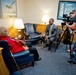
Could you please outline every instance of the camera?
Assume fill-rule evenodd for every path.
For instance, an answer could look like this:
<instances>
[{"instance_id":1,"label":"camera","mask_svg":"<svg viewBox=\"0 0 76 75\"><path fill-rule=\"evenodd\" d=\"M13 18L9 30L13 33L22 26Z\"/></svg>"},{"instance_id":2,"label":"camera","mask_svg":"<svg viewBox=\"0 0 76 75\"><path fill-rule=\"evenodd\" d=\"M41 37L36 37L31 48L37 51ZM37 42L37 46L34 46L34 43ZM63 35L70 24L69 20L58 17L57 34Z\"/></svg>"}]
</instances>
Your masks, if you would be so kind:
<instances>
[{"instance_id":1,"label":"camera","mask_svg":"<svg viewBox=\"0 0 76 75\"><path fill-rule=\"evenodd\" d=\"M66 15L68 14L63 14L63 21L68 22L72 21L71 20L70 16Z\"/></svg>"},{"instance_id":2,"label":"camera","mask_svg":"<svg viewBox=\"0 0 76 75\"><path fill-rule=\"evenodd\" d=\"M63 22L60 24L63 26L67 25L66 24L66 22L69 22L70 24L71 20L70 16L66 15L68 14L63 14L63 20L62 18Z\"/></svg>"}]
</instances>

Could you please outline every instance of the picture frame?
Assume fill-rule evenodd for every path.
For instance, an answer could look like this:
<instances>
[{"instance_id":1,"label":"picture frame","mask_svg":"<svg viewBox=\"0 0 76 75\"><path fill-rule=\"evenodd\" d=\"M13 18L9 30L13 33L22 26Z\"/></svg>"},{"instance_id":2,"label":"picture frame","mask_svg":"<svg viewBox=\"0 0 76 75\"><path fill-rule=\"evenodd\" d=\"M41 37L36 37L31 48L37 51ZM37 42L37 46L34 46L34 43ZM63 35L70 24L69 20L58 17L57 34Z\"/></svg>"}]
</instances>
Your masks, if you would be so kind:
<instances>
[{"instance_id":1,"label":"picture frame","mask_svg":"<svg viewBox=\"0 0 76 75\"><path fill-rule=\"evenodd\" d=\"M0 17L4 18L11 17L17 17L17 5L16 0L0 0L0 5L1 3L0 8L1 13Z\"/></svg>"},{"instance_id":2,"label":"picture frame","mask_svg":"<svg viewBox=\"0 0 76 75\"><path fill-rule=\"evenodd\" d=\"M76 10L76 1L59 1L58 11L57 18L58 20L62 20L63 18L63 14L67 14L69 17L69 13L73 10Z\"/></svg>"}]
</instances>

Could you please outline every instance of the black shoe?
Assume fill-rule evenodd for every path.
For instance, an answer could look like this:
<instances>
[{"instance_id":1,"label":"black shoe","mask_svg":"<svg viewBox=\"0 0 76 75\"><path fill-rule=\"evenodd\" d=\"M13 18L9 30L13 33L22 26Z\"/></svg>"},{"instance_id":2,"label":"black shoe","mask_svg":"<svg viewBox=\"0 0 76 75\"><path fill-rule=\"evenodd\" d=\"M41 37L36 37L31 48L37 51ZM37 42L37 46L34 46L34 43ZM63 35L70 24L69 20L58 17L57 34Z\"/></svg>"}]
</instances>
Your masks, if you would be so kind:
<instances>
[{"instance_id":1,"label":"black shoe","mask_svg":"<svg viewBox=\"0 0 76 75\"><path fill-rule=\"evenodd\" d=\"M51 50L50 46L49 48L48 46L48 50Z\"/></svg>"},{"instance_id":2,"label":"black shoe","mask_svg":"<svg viewBox=\"0 0 76 75\"><path fill-rule=\"evenodd\" d=\"M41 60L40 56L37 60L34 61L40 61Z\"/></svg>"},{"instance_id":3,"label":"black shoe","mask_svg":"<svg viewBox=\"0 0 76 75\"><path fill-rule=\"evenodd\" d=\"M50 48L47 49L50 50Z\"/></svg>"},{"instance_id":4,"label":"black shoe","mask_svg":"<svg viewBox=\"0 0 76 75\"><path fill-rule=\"evenodd\" d=\"M71 54L71 57L74 58L74 54Z\"/></svg>"},{"instance_id":5,"label":"black shoe","mask_svg":"<svg viewBox=\"0 0 76 75\"><path fill-rule=\"evenodd\" d=\"M38 61L42 60L41 59L40 56L37 60Z\"/></svg>"},{"instance_id":6,"label":"black shoe","mask_svg":"<svg viewBox=\"0 0 76 75\"><path fill-rule=\"evenodd\" d=\"M66 61L71 64L76 64L76 63L71 60L70 61Z\"/></svg>"}]
</instances>

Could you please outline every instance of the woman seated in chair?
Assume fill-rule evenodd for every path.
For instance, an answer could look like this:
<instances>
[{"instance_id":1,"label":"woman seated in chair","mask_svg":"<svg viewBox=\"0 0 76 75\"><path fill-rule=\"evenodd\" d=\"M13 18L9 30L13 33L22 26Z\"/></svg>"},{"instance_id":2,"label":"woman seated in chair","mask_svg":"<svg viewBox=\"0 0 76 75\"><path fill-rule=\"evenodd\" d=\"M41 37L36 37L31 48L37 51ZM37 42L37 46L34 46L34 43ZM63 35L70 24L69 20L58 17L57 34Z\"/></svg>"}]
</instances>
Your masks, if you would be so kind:
<instances>
[{"instance_id":1,"label":"woman seated in chair","mask_svg":"<svg viewBox=\"0 0 76 75\"><path fill-rule=\"evenodd\" d=\"M35 61L39 61L41 58L39 56L37 49L32 47L27 47L27 44L26 46L22 45L27 43L22 40L14 39L13 39L9 36L8 31L5 27L0 27L0 40L6 40L8 42L8 46L11 47L11 51L13 54L19 52L26 50L29 50L31 54L34 54L34 57Z\"/></svg>"}]
</instances>

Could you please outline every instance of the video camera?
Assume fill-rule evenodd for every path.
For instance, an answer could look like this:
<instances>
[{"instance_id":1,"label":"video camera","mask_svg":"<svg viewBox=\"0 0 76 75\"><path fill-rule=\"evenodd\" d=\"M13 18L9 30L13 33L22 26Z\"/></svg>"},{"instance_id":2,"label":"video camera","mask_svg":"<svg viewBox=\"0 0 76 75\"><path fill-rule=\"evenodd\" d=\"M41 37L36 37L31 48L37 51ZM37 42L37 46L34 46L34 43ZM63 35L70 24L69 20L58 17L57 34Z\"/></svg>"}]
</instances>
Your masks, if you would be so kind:
<instances>
[{"instance_id":1,"label":"video camera","mask_svg":"<svg viewBox=\"0 0 76 75\"><path fill-rule=\"evenodd\" d=\"M66 24L66 22L70 22L71 20L70 16L66 15L68 14L63 14L63 20L62 18L63 22L60 24L63 26L67 25Z\"/></svg>"}]
</instances>

